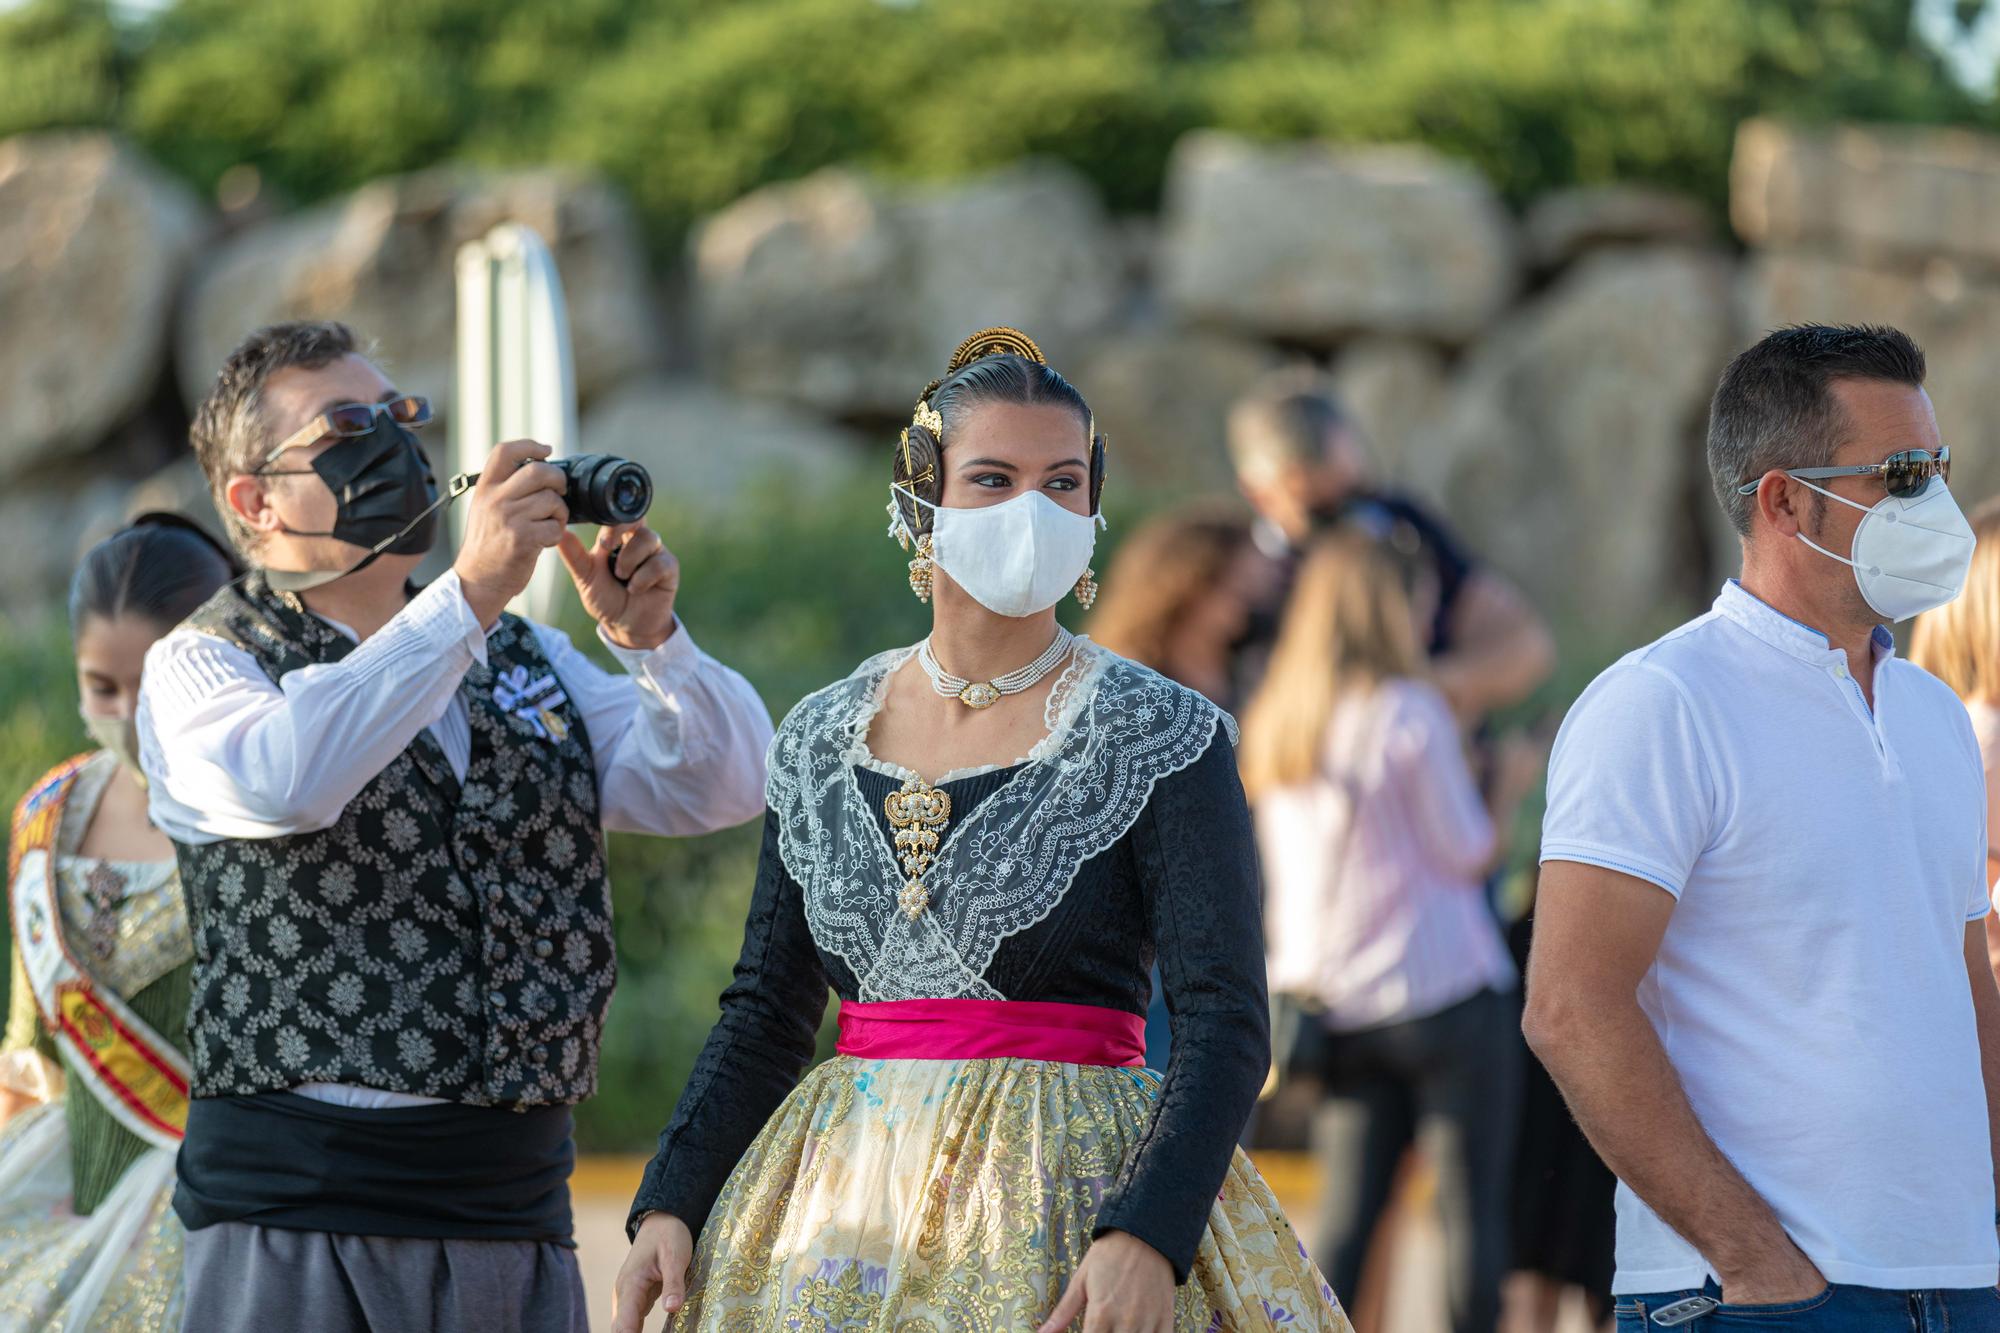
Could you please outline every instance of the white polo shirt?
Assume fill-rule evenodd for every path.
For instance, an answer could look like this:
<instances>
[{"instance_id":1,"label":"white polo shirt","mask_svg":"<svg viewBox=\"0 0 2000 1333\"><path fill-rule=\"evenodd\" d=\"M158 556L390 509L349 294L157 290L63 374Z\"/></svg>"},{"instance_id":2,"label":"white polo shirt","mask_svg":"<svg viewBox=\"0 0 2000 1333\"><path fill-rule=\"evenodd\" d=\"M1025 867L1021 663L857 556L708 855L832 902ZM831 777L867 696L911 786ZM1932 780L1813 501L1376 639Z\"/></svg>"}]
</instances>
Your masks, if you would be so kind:
<instances>
[{"instance_id":1,"label":"white polo shirt","mask_svg":"<svg viewBox=\"0 0 2000 1333\"><path fill-rule=\"evenodd\" d=\"M1985 785L1967 712L1945 684L1896 657L1887 631L1877 631L1873 710L1829 641L1730 582L1709 613L1625 658L1601 675L1567 716L1555 747L1541 857L1615 869L1659 886L1678 901L1638 995L1701 1123L1830 1282L1894 1289L1992 1287L2000 1273L1987 1111L1963 946L1967 925L1985 915ZM1617 1192L1617 1294L1699 1287L1716 1269L1621 1183Z\"/></svg>"}]
</instances>

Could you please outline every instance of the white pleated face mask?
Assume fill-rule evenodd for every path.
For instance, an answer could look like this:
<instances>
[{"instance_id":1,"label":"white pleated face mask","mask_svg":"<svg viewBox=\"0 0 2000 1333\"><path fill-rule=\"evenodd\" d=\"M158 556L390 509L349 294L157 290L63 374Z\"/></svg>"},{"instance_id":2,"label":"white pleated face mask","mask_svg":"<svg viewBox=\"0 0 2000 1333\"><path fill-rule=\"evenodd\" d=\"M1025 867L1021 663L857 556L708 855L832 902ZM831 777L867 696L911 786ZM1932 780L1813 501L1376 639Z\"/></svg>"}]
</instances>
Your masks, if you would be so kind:
<instances>
[{"instance_id":1,"label":"white pleated face mask","mask_svg":"<svg viewBox=\"0 0 2000 1333\"><path fill-rule=\"evenodd\" d=\"M1038 490L995 505L967 509L933 506L902 487L891 487L933 511L931 560L974 600L996 614L1013 618L1032 616L1057 604L1076 584L1090 565L1099 519L1068 510Z\"/></svg>"},{"instance_id":2,"label":"white pleated face mask","mask_svg":"<svg viewBox=\"0 0 2000 1333\"><path fill-rule=\"evenodd\" d=\"M1866 604L1893 624L1953 601L1964 588L1975 544L1974 532L1943 480L1933 480L1921 494L1904 500L1890 495L1870 508L1799 478L1812 491L1865 513L1853 534L1851 559L1825 549L1800 532L1799 539L1825 556L1850 566Z\"/></svg>"}]
</instances>

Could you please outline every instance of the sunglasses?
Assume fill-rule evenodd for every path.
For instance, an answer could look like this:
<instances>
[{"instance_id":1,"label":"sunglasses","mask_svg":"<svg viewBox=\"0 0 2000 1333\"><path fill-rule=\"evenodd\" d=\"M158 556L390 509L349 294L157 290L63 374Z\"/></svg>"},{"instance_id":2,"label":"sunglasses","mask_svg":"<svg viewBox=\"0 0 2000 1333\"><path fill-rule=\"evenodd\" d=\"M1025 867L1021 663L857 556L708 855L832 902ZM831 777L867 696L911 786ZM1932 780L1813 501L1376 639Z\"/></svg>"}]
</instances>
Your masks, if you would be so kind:
<instances>
[{"instance_id":1,"label":"sunglasses","mask_svg":"<svg viewBox=\"0 0 2000 1333\"><path fill-rule=\"evenodd\" d=\"M372 430L378 415L385 415L400 425L420 427L432 421L432 408L428 399L420 396L402 396L384 402L340 404L319 414L271 450L266 456L259 470L266 468L287 450L314 445L327 438L351 437L365 434Z\"/></svg>"},{"instance_id":2,"label":"sunglasses","mask_svg":"<svg viewBox=\"0 0 2000 1333\"><path fill-rule=\"evenodd\" d=\"M1935 457L1926 449L1912 449L1896 452L1879 464L1836 467L1784 469L1786 476L1804 480L1816 480L1850 476L1875 476L1880 478L1891 497L1910 499L1923 494L1933 478L1948 483L1950 468L1949 446L1940 448ZM1754 494L1761 483L1761 477L1741 483L1737 493L1747 496Z\"/></svg>"}]
</instances>

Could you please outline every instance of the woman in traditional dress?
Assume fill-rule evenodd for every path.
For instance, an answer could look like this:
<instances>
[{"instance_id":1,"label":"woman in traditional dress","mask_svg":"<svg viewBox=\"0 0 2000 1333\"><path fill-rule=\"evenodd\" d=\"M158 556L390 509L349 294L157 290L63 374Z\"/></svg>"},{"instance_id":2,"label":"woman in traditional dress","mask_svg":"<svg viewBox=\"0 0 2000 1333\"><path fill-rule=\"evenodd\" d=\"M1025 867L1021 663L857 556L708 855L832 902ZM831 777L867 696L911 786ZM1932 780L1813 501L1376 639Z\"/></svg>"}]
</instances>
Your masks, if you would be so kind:
<instances>
[{"instance_id":1,"label":"woman in traditional dress","mask_svg":"<svg viewBox=\"0 0 2000 1333\"><path fill-rule=\"evenodd\" d=\"M633 1205L634 1246L618 1279L616 1329L634 1333L659 1299L683 1329L1057 1330L1348 1329L1347 1321L1260 1178L1234 1145L1268 1068L1268 1031L1253 833L1233 758L1233 723L1206 698L1062 630L1054 608L1073 589L1087 606L1105 451L1083 399L1018 331L995 328L969 338L922 397L894 458L891 532L915 546L910 583L935 613L926 641L878 656L796 707L772 744L764 853L734 983ZM1173 1057L1163 1074L1143 1068L1141 1029L1156 955L1173 1015ZM839 1054L804 1076L829 987L840 995Z\"/></svg>"},{"instance_id":2,"label":"woman in traditional dress","mask_svg":"<svg viewBox=\"0 0 2000 1333\"><path fill-rule=\"evenodd\" d=\"M187 1106L186 1015L192 952L171 843L149 823L133 718L146 649L236 573L233 557L193 525L173 515L146 515L87 552L72 582L69 607L84 725L101 748L59 766L34 785L15 813L9 852L10 921L14 945L9 1014L0 1071L0 1328L153 1332L181 1327L181 1229L170 1208L175 1158Z\"/></svg>"}]
</instances>

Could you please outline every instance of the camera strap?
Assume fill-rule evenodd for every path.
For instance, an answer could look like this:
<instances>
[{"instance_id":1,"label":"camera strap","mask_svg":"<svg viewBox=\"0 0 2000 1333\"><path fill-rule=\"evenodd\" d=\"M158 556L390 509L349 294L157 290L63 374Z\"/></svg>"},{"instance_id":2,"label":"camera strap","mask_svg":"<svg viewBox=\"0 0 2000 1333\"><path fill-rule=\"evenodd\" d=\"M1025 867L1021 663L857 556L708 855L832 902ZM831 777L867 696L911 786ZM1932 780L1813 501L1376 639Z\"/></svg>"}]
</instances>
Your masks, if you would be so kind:
<instances>
[{"instance_id":1,"label":"camera strap","mask_svg":"<svg viewBox=\"0 0 2000 1333\"><path fill-rule=\"evenodd\" d=\"M413 531L439 509L448 505L473 488L479 478L479 473L461 473L451 478L442 495L397 532L373 546L362 559L348 568L336 570L300 571L265 570L268 585L275 591L297 593L319 587L360 571L370 565L383 553ZM328 534L298 533L293 535L311 536Z\"/></svg>"}]
</instances>

